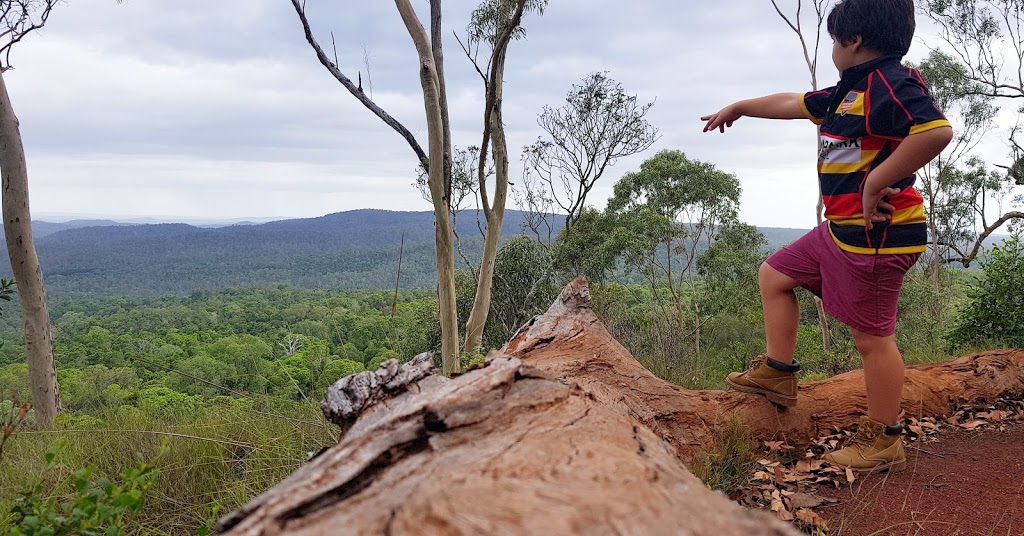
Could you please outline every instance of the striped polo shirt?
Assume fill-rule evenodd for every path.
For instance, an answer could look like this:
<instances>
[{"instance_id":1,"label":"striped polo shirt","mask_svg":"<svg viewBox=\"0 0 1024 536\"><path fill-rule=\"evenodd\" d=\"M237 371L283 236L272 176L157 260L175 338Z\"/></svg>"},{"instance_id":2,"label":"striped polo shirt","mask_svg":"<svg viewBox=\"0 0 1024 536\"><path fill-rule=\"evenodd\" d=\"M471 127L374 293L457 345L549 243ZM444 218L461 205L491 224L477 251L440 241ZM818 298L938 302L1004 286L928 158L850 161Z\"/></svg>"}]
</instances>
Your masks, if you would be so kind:
<instances>
[{"instance_id":1,"label":"striped polo shirt","mask_svg":"<svg viewBox=\"0 0 1024 536\"><path fill-rule=\"evenodd\" d=\"M842 250L864 254L896 254L924 252L928 240L923 198L914 188L915 175L907 176L892 186L902 191L886 200L896 208L890 222L876 223L871 231L867 231L862 211L862 193L867 173L887 159L907 136L950 125L942 113L935 105L918 71L901 65L899 56L884 56L875 60L847 69L837 86L804 94L800 103L805 116L820 126L820 141L818 157L819 184L832 237Z\"/></svg>"}]
</instances>

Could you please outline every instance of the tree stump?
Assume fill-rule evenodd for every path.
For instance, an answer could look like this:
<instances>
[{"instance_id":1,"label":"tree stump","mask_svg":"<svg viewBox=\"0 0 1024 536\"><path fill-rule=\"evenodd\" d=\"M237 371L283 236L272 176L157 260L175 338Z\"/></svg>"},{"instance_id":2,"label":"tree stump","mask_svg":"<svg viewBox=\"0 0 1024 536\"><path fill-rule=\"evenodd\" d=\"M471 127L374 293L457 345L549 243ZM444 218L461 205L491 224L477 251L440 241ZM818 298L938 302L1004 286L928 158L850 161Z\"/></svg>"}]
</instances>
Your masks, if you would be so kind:
<instances>
[{"instance_id":1,"label":"tree stump","mask_svg":"<svg viewBox=\"0 0 1024 536\"><path fill-rule=\"evenodd\" d=\"M800 386L798 406L782 411L759 396L733 392L687 390L659 379L642 367L605 329L591 310L587 282L580 277L568 285L548 311L524 326L502 350L489 356L486 366L450 380L435 374L428 356L338 380L323 407L331 420L348 430L339 444L324 451L287 479L221 521L217 529L232 535L329 534L796 534L792 528L766 515L741 508L703 486L681 463L712 442L713 429L736 415L760 439L783 439L796 445L836 426L852 424L865 410L862 373L855 372ZM1024 352L1007 350L971 355L948 363L909 367L904 394L906 411L923 416L942 416L963 402L976 402L1024 392Z\"/></svg>"}]
</instances>

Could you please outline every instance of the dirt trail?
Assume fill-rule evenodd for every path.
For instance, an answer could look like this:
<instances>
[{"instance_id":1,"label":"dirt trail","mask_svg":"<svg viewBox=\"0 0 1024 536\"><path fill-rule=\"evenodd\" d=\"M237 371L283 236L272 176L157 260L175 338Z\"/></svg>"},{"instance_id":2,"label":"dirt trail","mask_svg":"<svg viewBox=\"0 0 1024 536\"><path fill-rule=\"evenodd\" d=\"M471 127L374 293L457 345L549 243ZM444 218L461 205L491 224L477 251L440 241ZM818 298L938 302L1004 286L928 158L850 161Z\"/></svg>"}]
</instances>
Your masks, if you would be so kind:
<instances>
[{"instance_id":1,"label":"dirt trail","mask_svg":"<svg viewBox=\"0 0 1024 536\"><path fill-rule=\"evenodd\" d=\"M1005 425L1003 431L988 429L981 431L957 429L944 431L935 441L907 444L908 465L904 471L892 474L870 475L855 481L852 486L839 489L822 488L819 495L838 500L836 504L816 510L828 522L829 534L849 536L874 535L1024 535L1024 422Z\"/></svg>"}]
</instances>

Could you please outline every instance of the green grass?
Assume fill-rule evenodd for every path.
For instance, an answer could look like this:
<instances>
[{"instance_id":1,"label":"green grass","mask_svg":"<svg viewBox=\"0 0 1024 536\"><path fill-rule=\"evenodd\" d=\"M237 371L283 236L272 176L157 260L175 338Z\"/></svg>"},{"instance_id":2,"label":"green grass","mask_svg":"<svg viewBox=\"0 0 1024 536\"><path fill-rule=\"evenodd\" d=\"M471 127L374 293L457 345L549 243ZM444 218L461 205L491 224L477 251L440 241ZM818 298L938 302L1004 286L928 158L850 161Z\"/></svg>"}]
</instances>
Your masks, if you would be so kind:
<instances>
[{"instance_id":1,"label":"green grass","mask_svg":"<svg viewBox=\"0 0 1024 536\"><path fill-rule=\"evenodd\" d=\"M74 470L94 465L97 475L115 479L127 468L136 464L139 457L145 460L153 459L163 443L170 449L157 465L160 472L156 484L147 492L142 513L128 520L124 528L128 534L192 534L212 518L215 506L222 515L236 508L284 479L306 460L307 453L337 442L338 431L320 416L318 408L297 404L282 408L286 403L276 400L272 409L262 408L260 401L242 406L237 403L207 406L194 413L153 415L128 406L97 414L62 417L55 431L18 430L8 443L5 457L0 463L0 528L9 524L12 501L42 477L48 494L71 496ZM45 471L44 452L63 438L67 443L50 471Z\"/></svg>"},{"instance_id":2,"label":"green grass","mask_svg":"<svg viewBox=\"0 0 1024 536\"><path fill-rule=\"evenodd\" d=\"M742 489L748 482L755 463L755 450L758 444L749 431L737 418L733 417L728 423L715 429L715 443L707 450L697 455L691 469L694 475L702 480L711 490L719 490L730 495Z\"/></svg>"}]
</instances>

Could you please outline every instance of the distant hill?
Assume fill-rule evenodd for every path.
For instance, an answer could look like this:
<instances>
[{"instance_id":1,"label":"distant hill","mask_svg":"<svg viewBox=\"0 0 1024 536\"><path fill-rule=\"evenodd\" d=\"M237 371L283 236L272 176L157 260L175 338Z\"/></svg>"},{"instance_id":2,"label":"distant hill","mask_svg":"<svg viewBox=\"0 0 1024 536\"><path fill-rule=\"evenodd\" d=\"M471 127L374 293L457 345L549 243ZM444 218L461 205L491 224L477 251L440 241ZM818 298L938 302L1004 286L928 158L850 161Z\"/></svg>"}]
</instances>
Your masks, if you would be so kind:
<instances>
[{"instance_id":1,"label":"distant hill","mask_svg":"<svg viewBox=\"0 0 1024 536\"><path fill-rule=\"evenodd\" d=\"M406 235L401 285L406 288L431 288L435 285L433 212L399 212L379 210L356 210L314 218L283 220L259 224L249 223L213 228L177 224L127 225L115 222L94 225L85 219L61 224L33 222L36 244L48 288L51 292L120 295L184 293L241 286L283 284L312 288L387 288L394 285L400 241ZM481 240L473 212L459 215L457 229L467 256L474 261L479 257ZM763 228L773 250L801 236L806 230ZM522 232L524 217L520 211L507 212L502 235L511 236ZM2 272L9 277L8 261L4 250Z\"/></svg>"},{"instance_id":2,"label":"distant hill","mask_svg":"<svg viewBox=\"0 0 1024 536\"><path fill-rule=\"evenodd\" d=\"M34 220L32 224L33 235L35 239L50 235L61 231L86 227L107 226L119 226L128 224L110 220L74 220L58 223Z\"/></svg>"}]
</instances>

